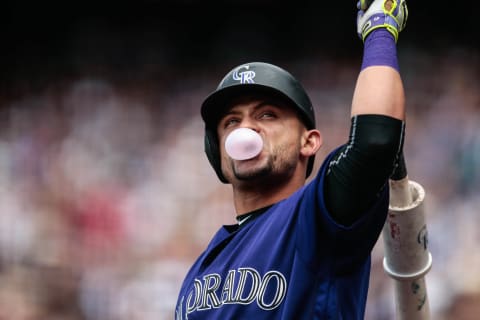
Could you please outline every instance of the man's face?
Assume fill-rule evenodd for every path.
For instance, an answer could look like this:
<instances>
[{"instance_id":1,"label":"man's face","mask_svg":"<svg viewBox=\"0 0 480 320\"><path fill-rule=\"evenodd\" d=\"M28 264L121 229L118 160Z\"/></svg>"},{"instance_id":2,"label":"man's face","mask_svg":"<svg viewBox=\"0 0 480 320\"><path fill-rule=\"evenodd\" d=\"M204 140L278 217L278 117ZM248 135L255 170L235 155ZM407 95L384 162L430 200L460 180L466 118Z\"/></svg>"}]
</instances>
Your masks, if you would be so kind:
<instances>
[{"instance_id":1,"label":"man's face","mask_svg":"<svg viewBox=\"0 0 480 320\"><path fill-rule=\"evenodd\" d=\"M287 106L277 99L273 100L263 97L249 97L235 100L219 122L217 129L219 140L223 175L232 183L239 181L258 181L262 178L268 177L274 180L287 179L293 174L298 165L302 134L307 131L294 109ZM233 130L242 127L250 128L259 133L264 142L263 149L259 155L251 159L245 160L232 160L225 151L225 139Z\"/></svg>"}]
</instances>

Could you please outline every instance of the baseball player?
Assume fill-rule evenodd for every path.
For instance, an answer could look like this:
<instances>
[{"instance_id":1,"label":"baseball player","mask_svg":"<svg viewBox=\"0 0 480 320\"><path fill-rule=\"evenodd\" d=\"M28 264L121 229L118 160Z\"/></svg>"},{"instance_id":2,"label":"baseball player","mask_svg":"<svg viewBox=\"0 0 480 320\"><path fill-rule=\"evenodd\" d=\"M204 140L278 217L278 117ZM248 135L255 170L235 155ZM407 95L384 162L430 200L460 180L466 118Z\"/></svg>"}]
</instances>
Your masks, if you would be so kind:
<instances>
[{"instance_id":1,"label":"baseball player","mask_svg":"<svg viewBox=\"0 0 480 320\"><path fill-rule=\"evenodd\" d=\"M404 92L396 54L396 43L399 33L405 26L407 11L405 0L376 0L370 4L360 0L358 6L357 31L364 44L363 61L356 85L351 108L351 129L348 141L331 152L323 162L317 174L306 184L306 179L311 174L315 155L322 143L320 131L315 128L315 115L310 99L300 83L288 72L277 66L261 62L245 63L228 72L216 89L202 104L201 115L205 123L205 152L220 181L231 184L238 224L222 226L189 271L181 287L175 313L176 320L211 319L363 319L367 297L370 269L370 255L385 222L389 200L388 179L394 168L402 148L404 131ZM238 128L248 128L259 134L264 144L259 154L244 160L233 159L225 150L225 139Z\"/></svg>"}]
</instances>

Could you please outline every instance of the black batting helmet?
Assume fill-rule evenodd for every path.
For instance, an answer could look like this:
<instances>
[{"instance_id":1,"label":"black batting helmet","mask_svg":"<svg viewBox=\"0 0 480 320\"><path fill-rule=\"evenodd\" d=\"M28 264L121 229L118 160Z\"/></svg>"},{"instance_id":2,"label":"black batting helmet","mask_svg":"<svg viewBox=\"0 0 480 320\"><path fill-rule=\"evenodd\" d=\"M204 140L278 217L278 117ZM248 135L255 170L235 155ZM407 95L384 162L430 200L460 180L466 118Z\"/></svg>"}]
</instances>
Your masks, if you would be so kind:
<instances>
[{"instance_id":1,"label":"black batting helmet","mask_svg":"<svg viewBox=\"0 0 480 320\"><path fill-rule=\"evenodd\" d=\"M205 151L208 158L217 175L222 182L226 183L228 182L223 175L221 168L221 164L219 146L216 128L224 109L231 100L244 94L259 93L265 93L279 97L286 101L298 111L301 118L307 129L314 129L316 125L314 110L311 102L306 92L298 80L285 70L277 66L262 62L253 62L240 65L230 71L222 80L215 91L206 98L201 107L201 115L205 123ZM309 176L313 168L314 160L314 156L311 156L308 163L306 176Z\"/></svg>"}]
</instances>

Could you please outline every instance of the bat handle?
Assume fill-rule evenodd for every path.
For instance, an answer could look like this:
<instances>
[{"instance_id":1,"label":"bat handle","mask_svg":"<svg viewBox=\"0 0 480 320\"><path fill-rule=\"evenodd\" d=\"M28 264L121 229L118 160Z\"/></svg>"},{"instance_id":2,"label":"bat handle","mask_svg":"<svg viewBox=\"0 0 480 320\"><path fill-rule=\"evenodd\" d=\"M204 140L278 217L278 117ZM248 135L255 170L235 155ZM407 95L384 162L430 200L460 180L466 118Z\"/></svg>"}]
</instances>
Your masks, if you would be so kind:
<instances>
[{"instance_id":1,"label":"bat handle","mask_svg":"<svg viewBox=\"0 0 480 320\"><path fill-rule=\"evenodd\" d=\"M403 179L406 178L408 173L407 172L406 165L404 157L403 151L402 151L399 156L396 166L390 178L391 180L398 181Z\"/></svg>"},{"instance_id":2,"label":"bat handle","mask_svg":"<svg viewBox=\"0 0 480 320\"><path fill-rule=\"evenodd\" d=\"M410 184L407 173L404 156L402 151L399 156L396 166L392 175L391 175L389 183L390 187L390 206L395 207L402 207L410 204L414 201Z\"/></svg>"}]
</instances>

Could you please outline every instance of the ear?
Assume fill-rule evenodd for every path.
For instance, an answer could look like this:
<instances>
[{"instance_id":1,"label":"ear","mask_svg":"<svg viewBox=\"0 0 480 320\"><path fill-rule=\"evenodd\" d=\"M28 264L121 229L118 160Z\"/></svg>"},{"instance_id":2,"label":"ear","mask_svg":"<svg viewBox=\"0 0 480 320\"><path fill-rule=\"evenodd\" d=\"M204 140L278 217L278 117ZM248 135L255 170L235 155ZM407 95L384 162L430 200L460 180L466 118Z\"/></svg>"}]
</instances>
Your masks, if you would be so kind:
<instances>
[{"instance_id":1,"label":"ear","mask_svg":"<svg viewBox=\"0 0 480 320\"><path fill-rule=\"evenodd\" d=\"M302 136L302 143L300 151L301 155L308 158L309 157L314 155L320 148L322 144L322 137L319 130L313 129L311 130L305 131Z\"/></svg>"}]
</instances>

